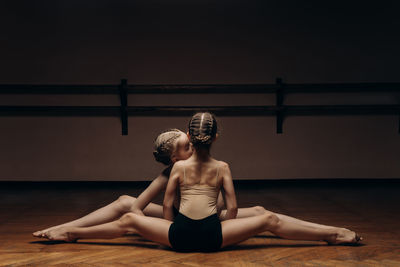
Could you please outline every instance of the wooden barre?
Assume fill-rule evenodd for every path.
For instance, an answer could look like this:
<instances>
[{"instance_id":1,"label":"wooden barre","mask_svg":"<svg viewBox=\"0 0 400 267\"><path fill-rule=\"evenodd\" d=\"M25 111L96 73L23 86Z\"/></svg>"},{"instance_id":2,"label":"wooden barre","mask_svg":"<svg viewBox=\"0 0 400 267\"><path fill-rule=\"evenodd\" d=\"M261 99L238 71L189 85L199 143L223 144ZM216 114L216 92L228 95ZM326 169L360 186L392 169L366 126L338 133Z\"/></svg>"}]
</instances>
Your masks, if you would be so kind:
<instances>
[{"instance_id":1,"label":"wooden barre","mask_svg":"<svg viewBox=\"0 0 400 267\"><path fill-rule=\"evenodd\" d=\"M276 112L282 112L286 115L296 116L311 115L397 115L400 111L400 105L301 105L282 105L281 107L271 106L134 106L127 106L127 112L129 115L148 116L184 116L191 115L195 112L204 111L209 111L221 116L257 116L276 115ZM67 116L71 115L92 116L120 116L120 106L0 106L0 116L34 116L38 115L51 116Z\"/></svg>"},{"instance_id":2,"label":"wooden barre","mask_svg":"<svg viewBox=\"0 0 400 267\"><path fill-rule=\"evenodd\" d=\"M348 83L326 84L294 84L278 83L276 84L237 84L225 85L221 84L187 85L125 85L128 94L259 94L276 93L279 89L286 93L336 93L369 92L400 92L400 83ZM122 85L35 85L13 84L0 84L0 94L119 94L119 87Z\"/></svg>"},{"instance_id":3,"label":"wooden barre","mask_svg":"<svg viewBox=\"0 0 400 267\"><path fill-rule=\"evenodd\" d=\"M35 85L13 84L0 84L0 94L120 94L120 106L0 106L0 116L120 116L123 136L128 134L128 115L145 116L190 116L197 111L210 111L219 116L276 116L277 130L278 134L283 132L283 121L286 116L353 115L400 115L400 105L284 105L284 95L290 93L341 93L400 92L400 83L343 83L321 84L289 84L283 83L281 78L277 78L275 84L208 84L186 85L128 85L127 80L122 78L120 85ZM276 96L276 106L271 106L137 106L127 106L128 94L268 94L273 92ZM400 117L399 119L399 134L400 132Z\"/></svg>"}]
</instances>

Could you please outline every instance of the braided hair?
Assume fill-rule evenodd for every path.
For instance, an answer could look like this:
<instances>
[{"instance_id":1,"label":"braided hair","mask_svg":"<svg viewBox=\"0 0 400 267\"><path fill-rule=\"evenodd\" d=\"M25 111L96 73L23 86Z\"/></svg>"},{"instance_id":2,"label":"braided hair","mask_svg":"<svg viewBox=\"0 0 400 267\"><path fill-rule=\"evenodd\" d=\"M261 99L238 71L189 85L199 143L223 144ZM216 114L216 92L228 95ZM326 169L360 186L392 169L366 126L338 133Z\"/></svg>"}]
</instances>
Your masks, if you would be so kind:
<instances>
[{"instance_id":1,"label":"braided hair","mask_svg":"<svg viewBox=\"0 0 400 267\"><path fill-rule=\"evenodd\" d=\"M180 136L182 132L178 129L169 129L160 133L156 139L154 143L154 147L153 154L155 158L155 160L162 163L166 165L168 165L172 164L171 157L172 153L174 152L175 146L175 142Z\"/></svg>"},{"instance_id":2,"label":"braided hair","mask_svg":"<svg viewBox=\"0 0 400 267\"><path fill-rule=\"evenodd\" d=\"M196 113L190 120L188 129L189 129L190 140L194 147L199 147L210 148L211 144L217 133L217 122L215 118L212 114L208 112L202 113Z\"/></svg>"}]
</instances>

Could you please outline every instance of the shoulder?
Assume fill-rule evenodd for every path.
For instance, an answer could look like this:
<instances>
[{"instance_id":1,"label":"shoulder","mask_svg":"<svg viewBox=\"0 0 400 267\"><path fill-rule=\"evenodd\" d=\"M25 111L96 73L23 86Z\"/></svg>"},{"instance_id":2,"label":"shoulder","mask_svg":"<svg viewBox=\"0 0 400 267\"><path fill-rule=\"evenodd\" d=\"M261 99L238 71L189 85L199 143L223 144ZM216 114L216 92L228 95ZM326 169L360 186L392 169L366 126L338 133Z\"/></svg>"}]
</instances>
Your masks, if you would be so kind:
<instances>
[{"instance_id":1,"label":"shoulder","mask_svg":"<svg viewBox=\"0 0 400 267\"><path fill-rule=\"evenodd\" d=\"M183 172L184 163L183 161L179 161L177 162L173 165L173 166L171 170L170 177L169 179L173 179L179 177Z\"/></svg>"},{"instance_id":2,"label":"shoulder","mask_svg":"<svg viewBox=\"0 0 400 267\"><path fill-rule=\"evenodd\" d=\"M218 161L217 164L219 171L220 176L227 178L231 177L231 173L230 169L229 164L223 161Z\"/></svg>"},{"instance_id":3,"label":"shoulder","mask_svg":"<svg viewBox=\"0 0 400 267\"><path fill-rule=\"evenodd\" d=\"M174 167L181 168L185 165L186 160L180 160L176 162L175 161Z\"/></svg>"},{"instance_id":4,"label":"shoulder","mask_svg":"<svg viewBox=\"0 0 400 267\"><path fill-rule=\"evenodd\" d=\"M175 162L172 168L171 172L175 172L180 170L183 169L183 168L185 164L184 162L186 161L182 160L180 161Z\"/></svg>"},{"instance_id":5,"label":"shoulder","mask_svg":"<svg viewBox=\"0 0 400 267\"><path fill-rule=\"evenodd\" d=\"M179 161L175 163L166 168L162 171L162 175L166 177L168 179L169 179L172 173L176 173L178 170L182 168L182 161Z\"/></svg>"},{"instance_id":6,"label":"shoulder","mask_svg":"<svg viewBox=\"0 0 400 267\"><path fill-rule=\"evenodd\" d=\"M218 161L217 159L217 164L218 168L227 169L229 169L229 164L223 161Z\"/></svg>"}]
</instances>

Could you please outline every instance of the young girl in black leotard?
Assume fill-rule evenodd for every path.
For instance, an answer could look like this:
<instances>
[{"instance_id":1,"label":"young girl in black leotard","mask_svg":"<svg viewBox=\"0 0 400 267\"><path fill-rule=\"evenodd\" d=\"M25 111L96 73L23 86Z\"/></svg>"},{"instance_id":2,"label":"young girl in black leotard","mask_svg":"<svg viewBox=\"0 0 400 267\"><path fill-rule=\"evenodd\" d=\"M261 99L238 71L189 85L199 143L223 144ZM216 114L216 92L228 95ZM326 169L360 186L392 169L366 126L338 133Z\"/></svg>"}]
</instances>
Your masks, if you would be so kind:
<instances>
[{"instance_id":1,"label":"young girl in black leotard","mask_svg":"<svg viewBox=\"0 0 400 267\"><path fill-rule=\"evenodd\" d=\"M136 230L141 235L146 238L165 245L179 249L183 246L189 246L191 250L212 250L239 242L261 232L269 231L279 236L290 239L315 240L324 240L331 244L354 243L360 241L355 233L347 229L315 224L302 221L287 216L261 210L263 214L247 218L235 219L237 210L231 175L228 164L212 159L209 153L211 143L217 139L215 118L210 113L201 113L194 116L190 122L193 122L190 139L199 141L192 156L186 161L176 163L172 170L164 202L165 219L142 216L131 212L124 215L118 220L100 225L89 227L65 227L56 231L50 231L46 237L53 240L74 240L82 238L111 238L118 237L127 232ZM225 200L227 207L226 220L221 223L221 235L219 235L218 222L213 221L212 227L207 227L207 223L185 216L191 220L183 223L184 227L179 226L179 220L171 228L172 210L171 201L174 197L174 192L179 184L181 188L187 185L209 185L213 184L212 177L217 188L223 187L225 193ZM181 240L176 242L175 236L181 238L182 233L186 233L184 228L188 226L197 226L201 227L205 226L205 233L211 232L222 238L209 243L204 243L200 236L203 230L197 230L192 239ZM187 215L192 214L196 206L192 202L187 209ZM214 174L218 169L218 176Z\"/></svg>"},{"instance_id":2,"label":"young girl in black leotard","mask_svg":"<svg viewBox=\"0 0 400 267\"><path fill-rule=\"evenodd\" d=\"M217 126L216 122L210 113L201 113L191 119L189 126L189 132L190 140L195 149L193 155L187 160L182 161L176 164L172 169L164 200L165 218L174 221L169 230L169 240L172 247L177 250L182 251L213 251L217 250L221 247L223 236L222 238L221 224L217 214L217 198L222 186L225 190L228 218L236 218L237 209L232 180L229 176L224 175L224 169L228 164L213 159L210 155L210 149L212 142L216 139ZM178 215L173 219L172 206L178 188L180 192L180 206Z\"/></svg>"}]
</instances>

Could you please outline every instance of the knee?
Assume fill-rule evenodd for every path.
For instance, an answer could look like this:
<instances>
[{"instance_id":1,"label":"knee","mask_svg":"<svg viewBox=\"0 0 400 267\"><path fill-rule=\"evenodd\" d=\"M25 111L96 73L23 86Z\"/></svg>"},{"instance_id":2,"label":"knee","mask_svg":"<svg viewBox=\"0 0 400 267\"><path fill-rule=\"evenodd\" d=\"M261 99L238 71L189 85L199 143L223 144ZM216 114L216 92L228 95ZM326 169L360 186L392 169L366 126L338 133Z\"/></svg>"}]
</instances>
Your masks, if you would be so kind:
<instances>
[{"instance_id":1,"label":"knee","mask_svg":"<svg viewBox=\"0 0 400 267\"><path fill-rule=\"evenodd\" d=\"M267 226L268 230L275 230L279 228L281 222L280 221L279 217L274 213L270 212L266 212L264 215L265 222Z\"/></svg>"},{"instance_id":2,"label":"knee","mask_svg":"<svg viewBox=\"0 0 400 267\"><path fill-rule=\"evenodd\" d=\"M117 206L119 211L123 213L128 212L130 211L133 204L136 199L136 198L126 195L122 195L118 198L117 202Z\"/></svg>"},{"instance_id":3,"label":"knee","mask_svg":"<svg viewBox=\"0 0 400 267\"><path fill-rule=\"evenodd\" d=\"M256 206L252 208L254 213L254 215L262 215L266 213L267 212L265 208L261 206Z\"/></svg>"},{"instance_id":4,"label":"knee","mask_svg":"<svg viewBox=\"0 0 400 267\"><path fill-rule=\"evenodd\" d=\"M128 231L134 228L135 219L137 215L131 212L127 213L125 213L118 221L118 223L120 227L121 228Z\"/></svg>"}]
</instances>

